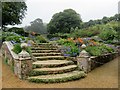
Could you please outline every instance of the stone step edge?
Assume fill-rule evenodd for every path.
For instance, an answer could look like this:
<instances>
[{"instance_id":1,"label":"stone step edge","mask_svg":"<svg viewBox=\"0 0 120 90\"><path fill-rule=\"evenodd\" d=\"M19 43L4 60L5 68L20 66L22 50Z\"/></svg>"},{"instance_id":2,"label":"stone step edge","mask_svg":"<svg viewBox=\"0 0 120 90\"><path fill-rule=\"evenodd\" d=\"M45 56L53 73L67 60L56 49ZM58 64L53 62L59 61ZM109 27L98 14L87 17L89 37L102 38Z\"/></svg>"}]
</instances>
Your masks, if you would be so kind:
<instances>
[{"instance_id":1,"label":"stone step edge","mask_svg":"<svg viewBox=\"0 0 120 90\"><path fill-rule=\"evenodd\" d=\"M59 48L31 48L31 50L57 50Z\"/></svg>"},{"instance_id":2,"label":"stone step edge","mask_svg":"<svg viewBox=\"0 0 120 90\"><path fill-rule=\"evenodd\" d=\"M40 60L47 60L45 59L49 60L47 59L51 60L55 60L53 59L59 60L63 60L64 59L65 61L66 57L64 56L43 56L39 57L35 56L35 59Z\"/></svg>"},{"instance_id":3,"label":"stone step edge","mask_svg":"<svg viewBox=\"0 0 120 90\"><path fill-rule=\"evenodd\" d=\"M53 70L49 70L49 69L52 69L52 68L47 68L48 70L45 70L46 68L43 68L43 70L39 70L39 69L34 69L30 72L30 76L48 75L48 74L62 74L62 73L70 72L73 71L77 69L77 66L74 66L74 67L67 67L67 68L64 68L62 69L62 66L61 69L58 69L58 68L60 68L60 67L57 67L56 69L58 69L58 70L55 70L55 68ZM42 69L42 68L41 69Z\"/></svg>"},{"instance_id":4,"label":"stone step edge","mask_svg":"<svg viewBox=\"0 0 120 90\"><path fill-rule=\"evenodd\" d=\"M67 62L55 63L49 63L43 64L38 62L42 62L42 61L36 61L36 64L34 61L32 65L33 69L37 68L50 67L48 68L53 67L60 67L69 65L73 65L74 63L74 62L66 60L64 60L65 61ZM47 60L48 61L52 62L53 61L57 61L57 60ZM59 61L62 61L62 60L58 60ZM43 61L43 63L44 62L46 61Z\"/></svg>"},{"instance_id":5,"label":"stone step edge","mask_svg":"<svg viewBox=\"0 0 120 90\"><path fill-rule=\"evenodd\" d=\"M60 53L32 53L32 55L37 56L46 56L49 55L47 56L52 55L63 55Z\"/></svg>"},{"instance_id":6,"label":"stone step edge","mask_svg":"<svg viewBox=\"0 0 120 90\"><path fill-rule=\"evenodd\" d=\"M65 82L69 81L78 80L87 76L83 71L78 71L80 72L73 75L68 76L70 77L67 76L67 77L63 74L59 74L65 76L61 78L62 77L58 78L50 78L46 79L48 78L44 79L40 78L29 77L28 80L29 82L42 83L58 83Z\"/></svg>"},{"instance_id":7,"label":"stone step edge","mask_svg":"<svg viewBox=\"0 0 120 90\"><path fill-rule=\"evenodd\" d=\"M46 53L51 52L61 52L58 50L32 50L31 49L32 53L35 53L44 52L42 53L46 52L44 53L48 52Z\"/></svg>"}]
</instances>

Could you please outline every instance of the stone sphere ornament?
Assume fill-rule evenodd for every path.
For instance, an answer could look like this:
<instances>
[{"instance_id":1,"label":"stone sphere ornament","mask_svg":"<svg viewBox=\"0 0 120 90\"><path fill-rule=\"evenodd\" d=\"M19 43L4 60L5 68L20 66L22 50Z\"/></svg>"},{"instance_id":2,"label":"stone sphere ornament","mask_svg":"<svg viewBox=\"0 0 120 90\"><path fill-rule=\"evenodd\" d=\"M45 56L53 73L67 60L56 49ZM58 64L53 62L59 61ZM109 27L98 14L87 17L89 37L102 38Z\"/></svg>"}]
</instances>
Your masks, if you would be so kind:
<instances>
[{"instance_id":1,"label":"stone sphere ornament","mask_svg":"<svg viewBox=\"0 0 120 90\"><path fill-rule=\"evenodd\" d=\"M27 43L22 43L21 46L22 50L24 50L28 47Z\"/></svg>"}]
</instances>

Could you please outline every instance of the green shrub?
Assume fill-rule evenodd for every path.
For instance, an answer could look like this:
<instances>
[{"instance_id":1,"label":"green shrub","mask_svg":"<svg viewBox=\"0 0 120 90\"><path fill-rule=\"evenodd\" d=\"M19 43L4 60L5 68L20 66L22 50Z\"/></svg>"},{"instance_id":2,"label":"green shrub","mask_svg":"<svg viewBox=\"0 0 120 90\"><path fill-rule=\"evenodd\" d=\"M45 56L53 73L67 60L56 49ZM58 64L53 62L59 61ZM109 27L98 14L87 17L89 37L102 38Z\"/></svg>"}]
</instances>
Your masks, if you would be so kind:
<instances>
[{"instance_id":1,"label":"green shrub","mask_svg":"<svg viewBox=\"0 0 120 90\"><path fill-rule=\"evenodd\" d=\"M57 41L58 43L58 44L62 45L64 50L63 51L64 55L66 56L67 54L67 57L69 53L70 56L75 56L79 54L79 50L75 43L71 41L69 41L65 39L61 39Z\"/></svg>"},{"instance_id":2,"label":"green shrub","mask_svg":"<svg viewBox=\"0 0 120 90\"><path fill-rule=\"evenodd\" d=\"M92 56L98 56L102 55L102 51L96 46L88 46L86 49L87 52Z\"/></svg>"},{"instance_id":3,"label":"green shrub","mask_svg":"<svg viewBox=\"0 0 120 90\"><path fill-rule=\"evenodd\" d=\"M13 49L13 53L14 51L17 55L18 54L22 51L21 45L19 44L15 44ZM29 47L27 47L26 50L30 55L31 53L31 48Z\"/></svg>"},{"instance_id":4,"label":"green shrub","mask_svg":"<svg viewBox=\"0 0 120 90\"><path fill-rule=\"evenodd\" d=\"M6 41L12 41L10 40L17 42L15 43L20 43L22 39L23 40L25 40L25 38L21 36L8 36L6 39ZM21 38L21 40L19 39Z\"/></svg>"},{"instance_id":5,"label":"green shrub","mask_svg":"<svg viewBox=\"0 0 120 90\"><path fill-rule=\"evenodd\" d=\"M26 50L30 55L31 53L31 47L27 47Z\"/></svg>"},{"instance_id":6,"label":"green shrub","mask_svg":"<svg viewBox=\"0 0 120 90\"><path fill-rule=\"evenodd\" d=\"M88 46L86 49L87 53L88 51L90 55L93 56L100 56L107 53L111 53L115 51L111 48L105 45L101 45L99 46Z\"/></svg>"},{"instance_id":7,"label":"green shrub","mask_svg":"<svg viewBox=\"0 0 120 90\"><path fill-rule=\"evenodd\" d=\"M109 30L105 29L107 30L103 30L99 35L100 38L105 41L109 40L113 40L116 36L116 34L117 34L115 30L111 29Z\"/></svg>"},{"instance_id":8,"label":"green shrub","mask_svg":"<svg viewBox=\"0 0 120 90\"><path fill-rule=\"evenodd\" d=\"M46 38L41 35L39 37L38 35L35 39L36 42L39 43L47 43L48 42Z\"/></svg>"},{"instance_id":9,"label":"green shrub","mask_svg":"<svg viewBox=\"0 0 120 90\"><path fill-rule=\"evenodd\" d=\"M21 44L15 44L13 50L16 54L19 54L22 50L21 46L19 45Z\"/></svg>"},{"instance_id":10,"label":"green shrub","mask_svg":"<svg viewBox=\"0 0 120 90\"><path fill-rule=\"evenodd\" d=\"M63 45L65 43L66 39L61 39L57 41L58 44Z\"/></svg>"}]
</instances>

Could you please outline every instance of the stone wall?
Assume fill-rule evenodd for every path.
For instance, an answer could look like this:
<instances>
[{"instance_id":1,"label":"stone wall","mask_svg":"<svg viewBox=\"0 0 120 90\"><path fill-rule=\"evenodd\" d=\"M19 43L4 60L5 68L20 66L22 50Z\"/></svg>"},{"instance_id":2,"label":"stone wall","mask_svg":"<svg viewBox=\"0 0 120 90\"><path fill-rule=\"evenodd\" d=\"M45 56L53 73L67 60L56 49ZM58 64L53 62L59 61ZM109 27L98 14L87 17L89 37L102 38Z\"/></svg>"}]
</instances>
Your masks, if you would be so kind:
<instances>
[{"instance_id":1,"label":"stone wall","mask_svg":"<svg viewBox=\"0 0 120 90\"><path fill-rule=\"evenodd\" d=\"M12 70L16 76L20 78L21 79L26 79L29 73L32 68L32 61L30 56L29 58L27 57L20 58L19 55L20 54L16 54L12 51L13 47L12 43L8 42L4 42L2 46L2 58L3 62L4 62L8 65L9 65Z\"/></svg>"},{"instance_id":2,"label":"stone wall","mask_svg":"<svg viewBox=\"0 0 120 90\"><path fill-rule=\"evenodd\" d=\"M108 53L110 54L106 54L101 56L93 57L95 56L90 57L90 61L91 62L90 65L91 63L90 67L91 65L91 70L92 70L102 65L103 65L108 62L112 60L118 56L118 53Z\"/></svg>"},{"instance_id":3,"label":"stone wall","mask_svg":"<svg viewBox=\"0 0 120 90\"><path fill-rule=\"evenodd\" d=\"M90 56L89 53L84 50L85 47L85 45L81 45L84 46L82 49L82 51L81 51L79 56L78 56L76 60L77 60L77 64L79 68L80 69L86 72L87 73L96 68L97 67L98 67L112 60L118 56L119 54L119 52L110 53L99 56Z\"/></svg>"}]
</instances>

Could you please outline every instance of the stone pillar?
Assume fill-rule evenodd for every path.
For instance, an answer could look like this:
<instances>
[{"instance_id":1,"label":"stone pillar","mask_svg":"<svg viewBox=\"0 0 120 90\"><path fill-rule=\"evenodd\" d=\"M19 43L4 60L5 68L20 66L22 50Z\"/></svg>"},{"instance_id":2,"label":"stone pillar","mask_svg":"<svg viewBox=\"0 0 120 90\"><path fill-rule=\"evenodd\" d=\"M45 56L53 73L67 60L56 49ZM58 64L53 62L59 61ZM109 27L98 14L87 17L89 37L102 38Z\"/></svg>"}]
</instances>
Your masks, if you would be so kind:
<instances>
[{"instance_id":1,"label":"stone pillar","mask_svg":"<svg viewBox=\"0 0 120 90\"><path fill-rule=\"evenodd\" d=\"M82 70L86 72L87 73L91 71L91 66L89 53L84 50L86 47L86 45L84 44L81 46L82 50L80 53L80 54L77 58L77 64L80 70Z\"/></svg>"},{"instance_id":2,"label":"stone pillar","mask_svg":"<svg viewBox=\"0 0 120 90\"><path fill-rule=\"evenodd\" d=\"M32 62L30 54L27 52L26 53L25 47L26 49L27 45L26 43L23 43L21 44L22 50L18 55L19 59L18 63L19 63L18 67L19 65L18 70L18 75L20 79L26 79L29 73L29 72L32 68Z\"/></svg>"}]
</instances>

